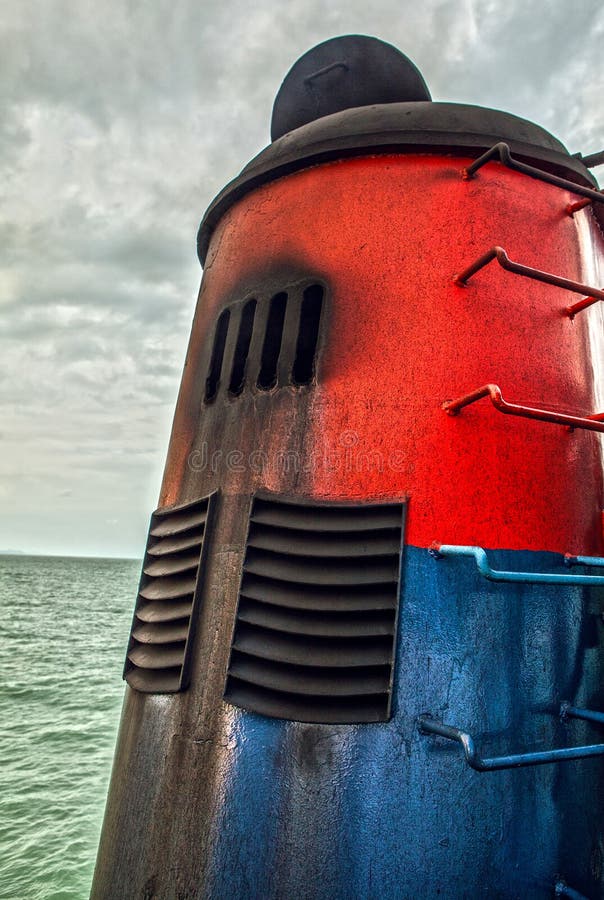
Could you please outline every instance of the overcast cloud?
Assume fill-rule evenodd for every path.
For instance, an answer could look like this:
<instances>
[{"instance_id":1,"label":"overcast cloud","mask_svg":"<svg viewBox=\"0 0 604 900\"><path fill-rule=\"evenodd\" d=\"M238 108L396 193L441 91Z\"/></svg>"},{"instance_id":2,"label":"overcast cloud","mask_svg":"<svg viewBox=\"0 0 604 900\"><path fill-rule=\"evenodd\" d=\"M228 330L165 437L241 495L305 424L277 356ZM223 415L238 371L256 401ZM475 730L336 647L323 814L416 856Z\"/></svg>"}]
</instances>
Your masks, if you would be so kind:
<instances>
[{"instance_id":1,"label":"overcast cloud","mask_svg":"<svg viewBox=\"0 0 604 900\"><path fill-rule=\"evenodd\" d=\"M107 1L19 0L0 11L0 88L3 110L0 125L0 379L1 388L0 549L96 555L141 555L149 516L156 502L184 354L201 273L194 250L197 225L209 201L268 141L272 101L285 73L302 53L321 40L341 33L368 33L394 43L417 63L435 98L503 108L547 127L573 151L592 152L604 147L603 63L604 9L600 0L527 2L523 0L387 0L289 3L185 0Z\"/></svg>"}]
</instances>

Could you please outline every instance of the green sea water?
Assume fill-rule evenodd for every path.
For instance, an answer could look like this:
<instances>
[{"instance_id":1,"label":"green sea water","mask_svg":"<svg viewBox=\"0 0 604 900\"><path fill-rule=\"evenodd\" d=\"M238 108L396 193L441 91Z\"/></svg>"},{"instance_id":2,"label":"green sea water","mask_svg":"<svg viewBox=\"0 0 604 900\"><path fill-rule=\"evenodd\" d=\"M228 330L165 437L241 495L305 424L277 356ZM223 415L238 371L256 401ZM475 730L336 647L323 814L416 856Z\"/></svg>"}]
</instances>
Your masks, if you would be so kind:
<instances>
[{"instance_id":1,"label":"green sea water","mask_svg":"<svg viewBox=\"0 0 604 900\"><path fill-rule=\"evenodd\" d=\"M124 690L121 674L140 569L139 561L48 557L0 556L0 897L21 900L81 900L89 895Z\"/></svg>"}]
</instances>

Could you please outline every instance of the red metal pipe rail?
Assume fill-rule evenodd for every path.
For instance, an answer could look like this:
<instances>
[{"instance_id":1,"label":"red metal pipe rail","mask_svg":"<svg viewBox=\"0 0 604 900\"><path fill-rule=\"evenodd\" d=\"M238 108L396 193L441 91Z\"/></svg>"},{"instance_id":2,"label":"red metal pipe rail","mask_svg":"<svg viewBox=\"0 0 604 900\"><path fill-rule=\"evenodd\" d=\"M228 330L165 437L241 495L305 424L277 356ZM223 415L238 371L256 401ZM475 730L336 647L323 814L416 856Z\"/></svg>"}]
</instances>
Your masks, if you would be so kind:
<instances>
[{"instance_id":1,"label":"red metal pipe rail","mask_svg":"<svg viewBox=\"0 0 604 900\"><path fill-rule=\"evenodd\" d=\"M576 293L587 294L582 300L564 309L563 314L568 316L572 319L577 313L599 301L604 301L604 290L592 287L557 275L533 268L511 260L503 247L495 246L481 256L474 262L452 278L455 285L462 287L467 286L467 282L473 275L492 261L496 260L502 268L516 274Z\"/></svg>"},{"instance_id":2,"label":"red metal pipe rail","mask_svg":"<svg viewBox=\"0 0 604 900\"><path fill-rule=\"evenodd\" d=\"M504 400L501 390L497 384L488 384L468 394L454 400L445 401L442 405L442 409L452 416L458 415L463 408L483 398L490 397L493 406L502 413L566 426L604 433L604 412L592 416L582 417L511 403Z\"/></svg>"},{"instance_id":3,"label":"red metal pipe rail","mask_svg":"<svg viewBox=\"0 0 604 900\"><path fill-rule=\"evenodd\" d=\"M579 211L588 206L593 202L589 199L585 198L585 199L571 203L567 204L566 209L567 214L573 217L575 212Z\"/></svg>"},{"instance_id":4,"label":"red metal pipe rail","mask_svg":"<svg viewBox=\"0 0 604 900\"><path fill-rule=\"evenodd\" d=\"M596 189L585 187L563 178L536 168L512 157L509 145L504 142L498 142L470 165L462 170L462 177L466 180L473 178L478 170L489 161L497 157L502 164L509 168L550 184L560 187L596 202L604 202L604 194ZM581 161L591 160L592 157L587 157ZM594 153L593 158L598 155Z\"/></svg>"},{"instance_id":5,"label":"red metal pipe rail","mask_svg":"<svg viewBox=\"0 0 604 900\"><path fill-rule=\"evenodd\" d=\"M603 298L591 296L585 296L583 299L567 307L563 310L563 314L568 316L572 320L576 314L600 301Z\"/></svg>"}]
</instances>

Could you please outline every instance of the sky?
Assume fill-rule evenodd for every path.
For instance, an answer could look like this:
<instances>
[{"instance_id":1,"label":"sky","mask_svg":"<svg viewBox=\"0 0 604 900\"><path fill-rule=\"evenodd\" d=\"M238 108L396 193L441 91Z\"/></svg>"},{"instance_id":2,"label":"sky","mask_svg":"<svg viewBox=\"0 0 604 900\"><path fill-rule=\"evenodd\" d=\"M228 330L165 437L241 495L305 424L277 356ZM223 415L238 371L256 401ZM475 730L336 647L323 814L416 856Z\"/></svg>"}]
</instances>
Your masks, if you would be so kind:
<instances>
[{"instance_id":1,"label":"sky","mask_svg":"<svg viewBox=\"0 0 604 900\"><path fill-rule=\"evenodd\" d=\"M306 2L153 0L123 2L82 0L22 0L0 6L0 401L0 549L52 554L141 557L150 513L156 505L178 387L201 273L194 246L199 221L211 200L269 140L272 103L283 78L299 56L320 41L344 33L370 34L388 41L406 53L421 70L435 100L477 104L505 110L534 121L552 131L573 152L591 153L604 148L604 7L600 0L423 0L339 0Z\"/></svg>"}]
</instances>

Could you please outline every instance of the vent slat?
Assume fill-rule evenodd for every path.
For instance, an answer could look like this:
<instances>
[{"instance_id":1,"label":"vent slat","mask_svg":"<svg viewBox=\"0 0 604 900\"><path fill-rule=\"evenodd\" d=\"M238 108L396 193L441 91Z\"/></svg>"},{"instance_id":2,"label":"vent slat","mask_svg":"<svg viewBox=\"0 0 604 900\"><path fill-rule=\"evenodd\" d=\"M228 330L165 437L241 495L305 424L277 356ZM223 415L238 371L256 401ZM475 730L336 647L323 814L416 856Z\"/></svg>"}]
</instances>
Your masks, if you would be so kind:
<instances>
[{"instance_id":1,"label":"vent slat","mask_svg":"<svg viewBox=\"0 0 604 900\"><path fill-rule=\"evenodd\" d=\"M132 632L133 638L140 643L161 644L186 640L188 634L190 622L188 617L184 619L176 620L172 623L151 624L143 622L135 627Z\"/></svg>"},{"instance_id":2,"label":"vent slat","mask_svg":"<svg viewBox=\"0 0 604 900\"><path fill-rule=\"evenodd\" d=\"M309 384L314 376L315 356L318 339L324 292L320 285L316 284L310 286L304 290L303 299L301 304L295 360L292 371L292 380L295 385Z\"/></svg>"},{"instance_id":3,"label":"vent slat","mask_svg":"<svg viewBox=\"0 0 604 900\"><path fill-rule=\"evenodd\" d=\"M350 586L343 590L340 585L334 587L294 584L270 579L246 573L241 586L241 595L245 597L263 602L294 609L323 610L327 612L334 611L363 611L389 609L395 609L397 602L396 584L369 584L360 586Z\"/></svg>"},{"instance_id":4,"label":"vent slat","mask_svg":"<svg viewBox=\"0 0 604 900\"><path fill-rule=\"evenodd\" d=\"M280 631L303 635L313 635L323 637L360 637L392 635L394 623L394 610L389 612L359 616L348 612L341 614L327 614L323 611L312 614L307 611L292 611L252 601L246 601L242 599L238 613L239 620L258 626Z\"/></svg>"},{"instance_id":5,"label":"vent slat","mask_svg":"<svg viewBox=\"0 0 604 900\"><path fill-rule=\"evenodd\" d=\"M195 577L190 578L166 577L150 580L140 591L140 596L148 600L162 600L183 597L193 594L195 587L196 581Z\"/></svg>"},{"instance_id":6,"label":"vent slat","mask_svg":"<svg viewBox=\"0 0 604 900\"><path fill-rule=\"evenodd\" d=\"M330 532L315 534L308 531L303 532L287 529L282 526L270 527L263 525L252 525L248 540L248 546L276 553L298 556L331 557L335 559L350 557L369 557L394 555L398 558L400 550L400 529L389 529L373 532L363 532L359 535L355 532Z\"/></svg>"},{"instance_id":7,"label":"vent slat","mask_svg":"<svg viewBox=\"0 0 604 900\"><path fill-rule=\"evenodd\" d=\"M266 328L262 350L260 371L257 380L257 387L261 390L271 390L277 383L277 368L281 349L288 296L286 292L279 292L271 298L268 317L266 323Z\"/></svg>"},{"instance_id":8,"label":"vent slat","mask_svg":"<svg viewBox=\"0 0 604 900\"><path fill-rule=\"evenodd\" d=\"M182 664L185 646L183 641L175 644L170 644L163 646L155 645L135 644L128 653L128 657L130 661L140 668L155 669L162 669L176 667Z\"/></svg>"},{"instance_id":9,"label":"vent slat","mask_svg":"<svg viewBox=\"0 0 604 900\"><path fill-rule=\"evenodd\" d=\"M182 532L187 531L201 525L205 524L207 517L207 507L204 506L193 511L185 512L181 511L170 517L166 514L162 514L164 517L155 522L150 532L151 537L162 537L176 535Z\"/></svg>"},{"instance_id":10,"label":"vent slat","mask_svg":"<svg viewBox=\"0 0 604 900\"><path fill-rule=\"evenodd\" d=\"M180 601L154 601L142 604L137 608L136 613L137 618L144 622L151 623L157 623L168 622L190 616L192 608L192 596L190 600Z\"/></svg>"},{"instance_id":11,"label":"vent slat","mask_svg":"<svg viewBox=\"0 0 604 900\"><path fill-rule=\"evenodd\" d=\"M305 557L299 560L250 547L246 558L245 571L280 580L309 585L336 585L340 586L383 583L396 583L398 578L399 557L395 556L368 560L323 558L316 560L311 557Z\"/></svg>"},{"instance_id":12,"label":"vent slat","mask_svg":"<svg viewBox=\"0 0 604 900\"><path fill-rule=\"evenodd\" d=\"M147 552L150 556L159 557L191 549L200 547L203 539L203 528L192 530L190 532L183 532L183 536L169 537L161 538L147 548Z\"/></svg>"},{"instance_id":13,"label":"vent slat","mask_svg":"<svg viewBox=\"0 0 604 900\"><path fill-rule=\"evenodd\" d=\"M128 684L133 688L141 692L150 693L173 693L180 690L181 676L182 668L179 666L171 669L144 669L134 668L129 671L127 675Z\"/></svg>"},{"instance_id":14,"label":"vent slat","mask_svg":"<svg viewBox=\"0 0 604 900\"><path fill-rule=\"evenodd\" d=\"M182 690L187 686L190 651L189 646L196 599L197 579L203 554L206 526L215 495L187 505L159 510L152 515L146 552L124 670L124 677L130 686L140 691L150 693L168 693Z\"/></svg>"},{"instance_id":15,"label":"vent slat","mask_svg":"<svg viewBox=\"0 0 604 900\"><path fill-rule=\"evenodd\" d=\"M405 504L297 504L264 496L253 499L238 607L224 698L235 705L269 716L308 722L341 723L388 721L390 708Z\"/></svg>"},{"instance_id":16,"label":"vent slat","mask_svg":"<svg viewBox=\"0 0 604 900\"><path fill-rule=\"evenodd\" d=\"M343 639L332 641L318 638L304 639L265 629L257 629L246 624L239 626L233 644L234 648L248 654L281 662L311 666L357 667L386 664L390 662L392 649L392 638Z\"/></svg>"},{"instance_id":17,"label":"vent slat","mask_svg":"<svg viewBox=\"0 0 604 900\"><path fill-rule=\"evenodd\" d=\"M199 553L187 554L176 554L152 560L145 566L143 570L146 575L153 576L164 576L177 574L197 569L199 562Z\"/></svg>"},{"instance_id":18,"label":"vent slat","mask_svg":"<svg viewBox=\"0 0 604 900\"><path fill-rule=\"evenodd\" d=\"M277 691L249 685L232 678L229 684L227 699L234 704L270 717L290 719L301 722L341 724L378 722L388 720L388 695L372 695L365 697L344 698L340 697L301 697L290 693Z\"/></svg>"},{"instance_id":19,"label":"vent slat","mask_svg":"<svg viewBox=\"0 0 604 900\"><path fill-rule=\"evenodd\" d=\"M228 333L231 314L230 309L224 309L219 316L216 326L209 368L206 380L205 393L205 402L211 402L215 398L220 384Z\"/></svg>"},{"instance_id":20,"label":"vent slat","mask_svg":"<svg viewBox=\"0 0 604 900\"><path fill-rule=\"evenodd\" d=\"M361 508L357 507L337 506L331 507L278 503L257 498L254 503L254 508L251 521L263 524L320 533L329 532L355 532L394 528L400 529L402 522L401 505L390 505L375 507L368 505Z\"/></svg>"},{"instance_id":21,"label":"vent slat","mask_svg":"<svg viewBox=\"0 0 604 900\"><path fill-rule=\"evenodd\" d=\"M230 674L242 681L268 688L300 694L335 696L361 696L367 694L387 693L389 689L389 670L388 666L359 669L308 668L284 665L247 656L237 651L233 656L230 667Z\"/></svg>"}]
</instances>

